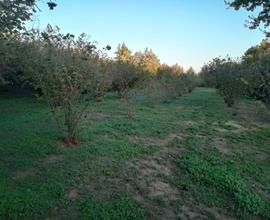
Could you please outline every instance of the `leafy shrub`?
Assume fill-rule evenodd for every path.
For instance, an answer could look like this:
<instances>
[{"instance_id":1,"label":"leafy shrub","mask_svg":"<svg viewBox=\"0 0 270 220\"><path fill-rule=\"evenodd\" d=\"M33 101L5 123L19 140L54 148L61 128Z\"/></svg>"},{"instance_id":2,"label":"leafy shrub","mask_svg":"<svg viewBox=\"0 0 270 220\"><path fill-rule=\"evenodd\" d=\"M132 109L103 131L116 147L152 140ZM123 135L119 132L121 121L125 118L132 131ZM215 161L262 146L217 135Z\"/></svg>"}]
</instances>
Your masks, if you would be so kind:
<instances>
[{"instance_id":1,"label":"leafy shrub","mask_svg":"<svg viewBox=\"0 0 270 220\"><path fill-rule=\"evenodd\" d=\"M216 58L212 61L204 66L201 71L200 76L202 80L202 85L206 86L215 87L219 90L220 94L223 96L224 100L229 107L233 106L238 96L245 95L260 100L265 103L268 108L270 101L269 77L270 71L270 44L268 40L264 40L261 44L250 48L247 50L242 58L239 62L234 61L230 58L224 59Z\"/></svg>"},{"instance_id":2,"label":"leafy shrub","mask_svg":"<svg viewBox=\"0 0 270 220\"><path fill-rule=\"evenodd\" d=\"M80 123L90 104L90 100L101 100L107 90L107 84L105 77L103 60L105 59L99 51L97 51L96 46L86 40L86 36L82 35L77 39L71 34L62 35L58 28L53 29L50 25L45 32L32 32L22 40L23 45L29 49L25 55L26 59L20 59L25 79L37 89L41 91L42 95L46 100L63 138L66 144L70 145L78 143L77 131Z\"/></svg>"},{"instance_id":3,"label":"leafy shrub","mask_svg":"<svg viewBox=\"0 0 270 220\"><path fill-rule=\"evenodd\" d=\"M127 99L128 97L128 93L133 89L141 87L144 81L144 74L132 64L124 62L118 61L114 63L113 68L113 72L112 89L118 93L118 97L122 99Z\"/></svg>"}]
</instances>

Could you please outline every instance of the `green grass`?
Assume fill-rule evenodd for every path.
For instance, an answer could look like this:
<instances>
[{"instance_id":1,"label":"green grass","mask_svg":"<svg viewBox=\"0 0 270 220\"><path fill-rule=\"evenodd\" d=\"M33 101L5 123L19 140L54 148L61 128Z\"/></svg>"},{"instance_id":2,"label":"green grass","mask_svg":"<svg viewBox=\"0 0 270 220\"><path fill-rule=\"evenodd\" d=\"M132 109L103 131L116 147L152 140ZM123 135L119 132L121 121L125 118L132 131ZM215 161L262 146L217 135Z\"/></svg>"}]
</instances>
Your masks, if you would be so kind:
<instances>
[{"instance_id":1,"label":"green grass","mask_svg":"<svg viewBox=\"0 0 270 220\"><path fill-rule=\"evenodd\" d=\"M179 157L177 161L180 167L184 169L183 175L178 177L179 185L181 187L189 188L190 190L210 204L226 208L225 204L239 215L239 217L246 217L250 214L259 215L269 219L270 204L264 196L258 192L256 188L251 186L245 178L246 167L238 167L237 159L222 158L215 152L207 151L209 152L201 152L197 150L189 150L187 153ZM217 197L223 198L220 201L216 200ZM186 182L181 181L185 176ZM251 177L253 173L249 173L248 177Z\"/></svg>"},{"instance_id":2,"label":"green grass","mask_svg":"<svg viewBox=\"0 0 270 220\"><path fill-rule=\"evenodd\" d=\"M197 198L196 206L199 210L203 205L221 208L225 215L246 218L251 218L258 215L264 218L269 218L270 179L270 132L269 128L260 127L260 120L245 120L241 114L233 116L230 109L226 108L222 100L213 89L200 88L191 93L167 103L162 103L151 107L142 101L131 101L127 104L110 95L102 103L93 103L87 118L85 118L80 130L79 135L83 142L80 146L69 148L62 147L59 141L59 134L44 101L27 97L0 97L0 219L45 219L49 217L54 217L58 219L150 219L160 215L156 213L157 206L164 211L173 207L166 207L166 202L152 200L138 200L126 186L128 181L132 183L136 181L137 175L126 172L127 164L131 161L154 156L163 148L184 149L184 152L173 155L173 160L176 166L170 177L159 176L181 191L181 197L173 206L174 212L181 212L181 206L187 203L188 198ZM175 140L162 147L152 144L146 147L143 143L132 141L131 137L145 137L153 139L165 139L171 134L177 134L184 136L183 140ZM216 138L226 139L226 148L229 153L225 155L216 148ZM227 125L227 121L233 121L247 129L237 132L235 127ZM244 100L242 104L252 112L254 107L250 101ZM78 192L75 199L68 198L68 193L75 188ZM268 117L268 112L260 110L258 117ZM127 117L127 111L130 107L134 114L133 118ZM217 128L227 130L221 133ZM147 189L141 186L142 193Z\"/></svg>"}]
</instances>

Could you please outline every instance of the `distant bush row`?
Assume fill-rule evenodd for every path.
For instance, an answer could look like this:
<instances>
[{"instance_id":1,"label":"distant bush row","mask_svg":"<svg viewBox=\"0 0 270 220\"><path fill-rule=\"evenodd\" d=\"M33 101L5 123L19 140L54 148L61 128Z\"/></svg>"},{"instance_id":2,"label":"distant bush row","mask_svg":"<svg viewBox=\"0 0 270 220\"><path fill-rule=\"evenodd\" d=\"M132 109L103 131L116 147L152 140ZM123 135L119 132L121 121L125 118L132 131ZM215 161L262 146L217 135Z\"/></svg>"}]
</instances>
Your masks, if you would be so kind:
<instances>
[{"instance_id":1,"label":"distant bush row","mask_svg":"<svg viewBox=\"0 0 270 220\"><path fill-rule=\"evenodd\" d=\"M270 110L270 44L269 40L264 40L261 44L252 47L248 49L242 57L242 58L238 60L234 60L230 58L220 59L222 58L216 58L204 66L201 71L200 76L202 85L209 86L217 88L221 95L223 96L224 100L229 107L233 106L237 98L244 95L262 101Z\"/></svg>"},{"instance_id":2,"label":"distant bush row","mask_svg":"<svg viewBox=\"0 0 270 220\"><path fill-rule=\"evenodd\" d=\"M158 58L150 49L146 49L143 53L139 52L132 54L125 44L118 45L115 58L109 58L106 52L112 48L109 45L102 49L98 49L96 42L90 42L85 34L80 35L77 39L73 34L62 34L57 26L54 28L48 25L46 31L34 30L19 32L10 32L5 34L1 33L0 42L0 87L24 86L26 85L34 90L47 101L51 112L56 121L62 136L67 144L75 144L78 142L76 133L81 120L86 110L89 106L92 100L101 101L109 90L117 93L119 98L127 100L130 96L131 91L139 91L137 93L144 93L144 95L149 101L154 103L167 100L181 95L192 90L196 85L196 76L192 68L185 73L182 67L178 65L170 66L163 64L161 65Z\"/></svg>"}]
</instances>

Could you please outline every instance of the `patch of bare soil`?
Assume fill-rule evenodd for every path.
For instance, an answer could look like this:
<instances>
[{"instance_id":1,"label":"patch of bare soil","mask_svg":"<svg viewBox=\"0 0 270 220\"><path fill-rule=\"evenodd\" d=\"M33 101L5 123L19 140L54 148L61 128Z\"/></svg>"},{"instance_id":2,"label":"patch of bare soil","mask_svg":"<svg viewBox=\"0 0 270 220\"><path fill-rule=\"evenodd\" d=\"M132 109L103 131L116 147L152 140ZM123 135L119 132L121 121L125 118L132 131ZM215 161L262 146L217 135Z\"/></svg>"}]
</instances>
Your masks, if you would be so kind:
<instances>
[{"instance_id":1,"label":"patch of bare soil","mask_svg":"<svg viewBox=\"0 0 270 220\"><path fill-rule=\"evenodd\" d=\"M96 119L101 120L109 117L111 116L107 113L101 112L91 112L89 115L92 119Z\"/></svg>"},{"instance_id":2,"label":"patch of bare soil","mask_svg":"<svg viewBox=\"0 0 270 220\"><path fill-rule=\"evenodd\" d=\"M232 217L224 214L224 213L221 209L213 207L211 207L211 208L201 204L197 204L197 202L193 199L188 199L188 200L184 202L184 203L178 210L177 218L175 219L188 220L198 219L206 220L211 219L224 220L222 219L230 220L234 220L236 219Z\"/></svg>"},{"instance_id":3,"label":"patch of bare soil","mask_svg":"<svg viewBox=\"0 0 270 220\"><path fill-rule=\"evenodd\" d=\"M226 126L229 126L233 129L227 129L219 127L220 126L216 123L214 123L212 124L214 129L219 132L222 133L232 132L235 133L241 133L247 131L251 130L249 129L251 128L247 128L241 125L235 121L230 120L225 123Z\"/></svg>"},{"instance_id":4,"label":"patch of bare soil","mask_svg":"<svg viewBox=\"0 0 270 220\"><path fill-rule=\"evenodd\" d=\"M67 199L73 201L77 199L79 195L79 190L76 188L71 188L67 193L65 196Z\"/></svg>"},{"instance_id":5,"label":"patch of bare soil","mask_svg":"<svg viewBox=\"0 0 270 220\"><path fill-rule=\"evenodd\" d=\"M228 130L224 128L219 127L219 124L217 122L213 122L212 125L214 129L215 130L221 133L225 133L229 131Z\"/></svg>"},{"instance_id":6,"label":"patch of bare soil","mask_svg":"<svg viewBox=\"0 0 270 220\"><path fill-rule=\"evenodd\" d=\"M150 183L149 188L149 197L152 198L162 197L162 199L166 198L167 199L170 201L177 201L179 195L179 191L175 188L170 185L170 184L163 181L154 181Z\"/></svg>"},{"instance_id":7,"label":"patch of bare soil","mask_svg":"<svg viewBox=\"0 0 270 220\"><path fill-rule=\"evenodd\" d=\"M222 215L222 211L218 213L216 209L198 205L195 205L195 201L192 197L187 200L181 196L184 192L171 183L174 173L181 172L175 163L175 157L179 155L185 149L181 148L170 148L165 146L161 147L159 151L152 155L127 162L126 166L126 170L124 173L124 177L126 180L125 185L127 190L133 197L137 201L145 206L152 214L154 219L170 220L177 219L209 219L210 216L215 219L230 219ZM226 141L222 140L216 140L216 143L222 148L223 152L230 153L228 149L225 150ZM167 137L171 137L175 135L170 135ZM184 204L181 206L178 204Z\"/></svg>"},{"instance_id":8,"label":"patch of bare soil","mask_svg":"<svg viewBox=\"0 0 270 220\"><path fill-rule=\"evenodd\" d=\"M197 122L189 120L184 120L186 121L179 121L179 124L186 127L191 127L197 124Z\"/></svg>"},{"instance_id":9,"label":"patch of bare soil","mask_svg":"<svg viewBox=\"0 0 270 220\"><path fill-rule=\"evenodd\" d=\"M214 141L214 147L219 150L222 154L227 155L231 155L232 153L231 149L228 148L226 141L224 138L216 138Z\"/></svg>"},{"instance_id":10,"label":"patch of bare soil","mask_svg":"<svg viewBox=\"0 0 270 220\"><path fill-rule=\"evenodd\" d=\"M254 153L256 154L256 158L259 158L257 159L261 161L265 161L269 160L270 163L270 158L268 154L266 153L260 152L256 152L258 153Z\"/></svg>"},{"instance_id":11,"label":"patch of bare soil","mask_svg":"<svg viewBox=\"0 0 270 220\"><path fill-rule=\"evenodd\" d=\"M175 139L179 139L180 140L184 138L184 136L182 134L172 133L164 139L148 137L142 137L134 136L130 137L130 140L133 142L137 142L135 143L141 142L146 146L153 145L161 147L164 146L168 145L169 143Z\"/></svg>"},{"instance_id":12,"label":"patch of bare soil","mask_svg":"<svg viewBox=\"0 0 270 220\"><path fill-rule=\"evenodd\" d=\"M195 219L208 219L207 216L205 216L201 213L199 211L195 210L191 207L187 205L182 205L179 211L178 212L177 218L176 219L186 220Z\"/></svg>"},{"instance_id":13,"label":"patch of bare soil","mask_svg":"<svg viewBox=\"0 0 270 220\"><path fill-rule=\"evenodd\" d=\"M189 106L185 105L180 105L176 107L176 109L183 110L193 110L191 109L195 110L198 110L202 108L201 106L187 105Z\"/></svg>"},{"instance_id":14,"label":"patch of bare soil","mask_svg":"<svg viewBox=\"0 0 270 220\"><path fill-rule=\"evenodd\" d=\"M219 132L221 133L225 133L229 131L228 130L223 128L217 127L214 128L214 129Z\"/></svg>"},{"instance_id":15,"label":"patch of bare soil","mask_svg":"<svg viewBox=\"0 0 270 220\"><path fill-rule=\"evenodd\" d=\"M62 160L62 157L58 155L51 155L44 160L48 163L52 163Z\"/></svg>"},{"instance_id":16,"label":"patch of bare soil","mask_svg":"<svg viewBox=\"0 0 270 220\"><path fill-rule=\"evenodd\" d=\"M15 178L25 178L29 176L35 175L37 172L37 170L33 168L28 168L30 169L15 172L14 175Z\"/></svg>"},{"instance_id":17,"label":"patch of bare soil","mask_svg":"<svg viewBox=\"0 0 270 220\"><path fill-rule=\"evenodd\" d=\"M52 210L50 216L45 220L54 220L71 219L79 219L78 212L78 211L75 206L71 206L67 208L60 207L56 207ZM68 219L67 217L68 215Z\"/></svg>"},{"instance_id":18,"label":"patch of bare soil","mask_svg":"<svg viewBox=\"0 0 270 220\"><path fill-rule=\"evenodd\" d=\"M73 140L69 140L65 137L60 137L59 144L60 142L60 146L65 148L70 147L77 147L83 143L81 140L75 139Z\"/></svg>"},{"instance_id":19,"label":"patch of bare soil","mask_svg":"<svg viewBox=\"0 0 270 220\"><path fill-rule=\"evenodd\" d=\"M169 183L171 182L168 180L172 178L172 174L179 171L174 162L174 156L179 154L183 149L171 148L164 147L158 152L153 155L144 158L136 159L127 163L127 168L125 174L127 179L126 186L127 190L134 198L134 199L143 204L152 211L155 219L176 219L176 212L175 205L177 200L181 199L181 193L179 189L175 186ZM168 136L168 140L169 139L176 137L174 134ZM130 179L130 175L134 175L134 178Z\"/></svg>"},{"instance_id":20,"label":"patch of bare soil","mask_svg":"<svg viewBox=\"0 0 270 220\"><path fill-rule=\"evenodd\" d=\"M231 120L232 121L228 121L224 124L231 127L233 127L233 132L239 133L242 132L249 130L236 122Z\"/></svg>"}]
</instances>

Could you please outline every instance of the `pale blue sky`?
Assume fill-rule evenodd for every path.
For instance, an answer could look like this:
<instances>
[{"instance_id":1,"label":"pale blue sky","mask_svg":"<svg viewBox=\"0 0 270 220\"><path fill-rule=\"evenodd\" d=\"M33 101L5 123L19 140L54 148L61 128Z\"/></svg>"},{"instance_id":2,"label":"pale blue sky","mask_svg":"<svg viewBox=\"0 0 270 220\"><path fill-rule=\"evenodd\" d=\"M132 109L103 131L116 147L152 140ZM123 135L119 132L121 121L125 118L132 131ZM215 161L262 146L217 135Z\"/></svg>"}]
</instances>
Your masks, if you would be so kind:
<instances>
[{"instance_id":1,"label":"pale blue sky","mask_svg":"<svg viewBox=\"0 0 270 220\"><path fill-rule=\"evenodd\" d=\"M46 1L42 0L39 5L42 11L37 14L34 19L35 25L41 28L45 27L48 23L59 26L63 32L69 32L77 35L83 32L91 36L91 40L97 40L101 47L111 45L114 52L118 43L125 42L132 51L141 50L147 47L152 48L154 52L158 55L161 61L170 64L178 63L186 68L192 66L198 71L202 65L217 56L225 56L228 54L233 57L239 57L251 46L259 43L263 38L263 34L257 30L253 31L244 27L245 20L247 19L248 13L243 10L239 11L228 9L223 0L57 0L58 5L53 11L49 11L46 6Z\"/></svg>"}]
</instances>

